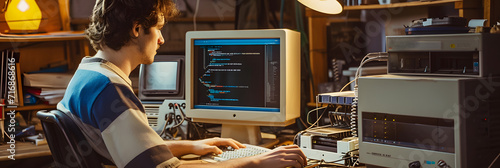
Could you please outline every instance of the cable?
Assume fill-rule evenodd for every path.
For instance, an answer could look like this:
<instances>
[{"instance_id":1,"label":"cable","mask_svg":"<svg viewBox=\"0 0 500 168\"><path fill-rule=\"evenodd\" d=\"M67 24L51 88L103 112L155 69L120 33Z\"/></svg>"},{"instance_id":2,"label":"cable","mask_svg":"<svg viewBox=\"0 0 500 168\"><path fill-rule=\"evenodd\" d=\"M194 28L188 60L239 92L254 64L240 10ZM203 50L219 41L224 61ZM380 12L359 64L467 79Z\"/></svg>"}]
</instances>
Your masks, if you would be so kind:
<instances>
[{"instance_id":1,"label":"cable","mask_svg":"<svg viewBox=\"0 0 500 168\"><path fill-rule=\"evenodd\" d=\"M374 53L368 53L362 60L359 66L356 71L355 76L354 83L355 81L354 92L354 97L351 108L351 121L350 125L351 129L351 133L353 137L357 137L357 116L358 96L358 80L360 76L361 76L360 71L363 65L369 62L374 61L387 61L388 55L388 53L384 52L378 52Z\"/></svg>"},{"instance_id":2,"label":"cable","mask_svg":"<svg viewBox=\"0 0 500 168\"><path fill-rule=\"evenodd\" d=\"M299 118L304 127L307 127L307 125L300 116Z\"/></svg>"},{"instance_id":3,"label":"cable","mask_svg":"<svg viewBox=\"0 0 500 168\"><path fill-rule=\"evenodd\" d=\"M356 81L354 79L352 80L342 87L340 91L338 92L341 92L348 86L353 82Z\"/></svg>"},{"instance_id":4,"label":"cable","mask_svg":"<svg viewBox=\"0 0 500 168\"><path fill-rule=\"evenodd\" d=\"M180 111L182 116L185 118L187 118L184 112L180 106L179 107L179 111ZM178 104L177 103L177 105L178 105Z\"/></svg>"},{"instance_id":5,"label":"cable","mask_svg":"<svg viewBox=\"0 0 500 168\"><path fill-rule=\"evenodd\" d=\"M281 0L280 13L280 18L279 27L282 28L283 28L283 22L284 18L283 20L284 14L284 8L285 0Z\"/></svg>"},{"instance_id":6,"label":"cable","mask_svg":"<svg viewBox=\"0 0 500 168\"><path fill-rule=\"evenodd\" d=\"M181 123L184 123L182 122L187 121L188 123L188 125L192 125L194 128L194 129L198 135L199 138L202 139L204 138L200 132L198 128L199 127L201 126L197 126L196 123L192 122L191 119L186 116L182 108L176 103L179 108L180 113L181 111L181 117L182 115L183 119ZM187 136L185 137L189 139ZM188 133L185 134L189 135ZM189 130L190 129L186 130L189 131Z\"/></svg>"},{"instance_id":7,"label":"cable","mask_svg":"<svg viewBox=\"0 0 500 168\"><path fill-rule=\"evenodd\" d=\"M353 137L358 137L357 132L357 107L358 101L357 97L354 97L351 107L351 120L350 125L351 129L351 133Z\"/></svg>"},{"instance_id":8,"label":"cable","mask_svg":"<svg viewBox=\"0 0 500 168\"><path fill-rule=\"evenodd\" d=\"M341 105L338 105L333 114L333 118L335 122L336 126L338 126L338 121L337 117L339 117L337 115L338 109L342 107ZM331 125L333 126L333 121L331 121L332 123Z\"/></svg>"},{"instance_id":9,"label":"cable","mask_svg":"<svg viewBox=\"0 0 500 168\"><path fill-rule=\"evenodd\" d=\"M307 113L307 118L306 116L307 122L309 125L314 125L309 122L309 116L311 112L316 111L318 110L327 108L327 106L323 107L322 107L311 110ZM316 123L317 122L313 123L316 124ZM319 118L318 119L319 121Z\"/></svg>"},{"instance_id":10,"label":"cable","mask_svg":"<svg viewBox=\"0 0 500 168\"><path fill-rule=\"evenodd\" d=\"M386 61L388 57L388 53L384 52L377 52L375 53L368 53L362 60L355 74L355 95L357 98L357 91L356 89L358 85L358 80L361 75L360 74L362 66L366 63L373 61Z\"/></svg>"},{"instance_id":11,"label":"cable","mask_svg":"<svg viewBox=\"0 0 500 168\"><path fill-rule=\"evenodd\" d=\"M354 167L358 164L359 160L360 159L356 159L356 160L352 165L352 167Z\"/></svg>"},{"instance_id":12,"label":"cable","mask_svg":"<svg viewBox=\"0 0 500 168\"><path fill-rule=\"evenodd\" d=\"M338 163L334 163L337 162L353 158L354 157L348 157L346 158L344 157L341 159L330 162L326 162L322 159L319 164L320 164L319 167L326 166L335 166L348 167L346 166Z\"/></svg>"},{"instance_id":13,"label":"cable","mask_svg":"<svg viewBox=\"0 0 500 168\"><path fill-rule=\"evenodd\" d=\"M489 166L488 168L492 168L493 165L499 157L500 155L500 153L499 153Z\"/></svg>"},{"instance_id":14,"label":"cable","mask_svg":"<svg viewBox=\"0 0 500 168\"><path fill-rule=\"evenodd\" d=\"M319 108L319 96L314 97L316 98L316 108ZM316 109L316 115L318 118L319 114L319 113ZM316 125L319 126L319 125L320 124ZM309 116L309 113L308 114Z\"/></svg>"},{"instance_id":15,"label":"cable","mask_svg":"<svg viewBox=\"0 0 500 168\"><path fill-rule=\"evenodd\" d=\"M161 133L160 134L159 133L160 137L165 133L167 132L165 132L166 128L167 125L170 120L171 116L172 113L169 113L167 117L163 128Z\"/></svg>"},{"instance_id":16,"label":"cable","mask_svg":"<svg viewBox=\"0 0 500 168\"><path fill-rule=\"evenodd\" d=\"M296 140L298 136L299 135L312 128L312 126L313 128L315 124L320 121L320 120L324 114L326 110L326 108L322 113L320 117L317 119L315 123L311 124L311 126L310 126L304 130L301 131L294 136L294 144L296 144L295 141L296 143L295 139ZM309 113L313 111L314 110L320 110L318 109L314 109L310 111L309 112ZM327 107L323 107L320 109L325 108Z\"/></svg>"},{"instance_id":17,"label":"cable","mask_svg":"<svg viewBox=\"0 0 500 168\"><path fill-rule=\"evenodd\" d=\"M196 19L199 9L199 4L200 0L197 0L196 3L195 11L193 17L193 19L194 31L198 30L197 29Z\"/></svg>"},{"instance_id":18,"label":"cable","mask_svg":"<svg viewBox=\"0 0 500 168\"><path fill-rule=\"evenodd\" d=\"M4 133L6 136L7 137L11 140L13 139L6 133L8 132L4 132Z\"/></svg>"},{"instance_id":19,"label":"cable","mask_svg":"<svg viewBox=\"0 0 500 168\"><path fill-rule=\"evenodd\" d=\"M175 103L174 106L174 116L175 114L175 107L178 107L180 110L181 111L181 115L178 116L181 116L182 120L178 123L170 128L171 130L171 128L175 128L181 125L185 120L185 118L183 114L180 106L178 105L180 104ZM174 119L174 121L177 121L177 119Z\"/></svg>"},{"instance_id":20,"label":"cable","mask_svg":"<svg viewBox=\"0 0 500 168\"><path fill-rule=\"evenodd\" d=\"M312 125L305 130L307 130L313 127L314 127L315 124L319 122L326 110L327 109L325 109L320 116L316 121L315 123L311 124Z\"/></svg>"}]
</instances>

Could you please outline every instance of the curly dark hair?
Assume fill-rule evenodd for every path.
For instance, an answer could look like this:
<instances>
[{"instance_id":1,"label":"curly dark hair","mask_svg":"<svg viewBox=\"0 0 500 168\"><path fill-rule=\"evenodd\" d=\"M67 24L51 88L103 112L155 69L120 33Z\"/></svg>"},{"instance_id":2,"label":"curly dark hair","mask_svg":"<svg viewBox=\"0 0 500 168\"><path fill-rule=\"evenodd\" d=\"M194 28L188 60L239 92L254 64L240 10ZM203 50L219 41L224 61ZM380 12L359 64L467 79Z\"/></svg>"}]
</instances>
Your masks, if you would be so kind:
<instances>
[{"instance_id":1,"label":"curly dark hair","mask_svg":"<svg viewBox=\"0 0 500 168\"><path fill-rule=\"evenodd\" d=\"M175 16L178 12L172 0L97 0L91 17L89 27L85 31L86 36L90 40L91 44L96 51L101 50L104 45L114 50L118 50L122 47L132 38L131 31L135 22L144 27L145 33L149 34L149 28L157 24L158 20L158 14L162 13L166 20L167 20Z\"/></svg>"}]
</instances>

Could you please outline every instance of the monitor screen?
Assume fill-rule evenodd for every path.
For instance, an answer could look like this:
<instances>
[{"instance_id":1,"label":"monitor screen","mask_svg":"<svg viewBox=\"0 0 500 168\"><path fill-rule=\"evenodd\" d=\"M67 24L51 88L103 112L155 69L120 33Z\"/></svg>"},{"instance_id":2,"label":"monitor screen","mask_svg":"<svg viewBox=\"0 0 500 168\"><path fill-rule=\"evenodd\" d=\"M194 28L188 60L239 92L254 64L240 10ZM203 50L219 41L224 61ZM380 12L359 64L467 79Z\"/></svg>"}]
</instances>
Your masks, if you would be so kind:
<instances>
[{"instance_id":1,"label":"monitor screen","mask_svg":"<svg viewBox=\"0 0 500 168\"><path fill-rule=\"evenodd\" d=\"M245 143L256 144L260 141L260 133L259 126L285 126L295 122L300 113L300 33L286 29L261 29L257 30L228 30L206 31L190 31L186 35L186 116L197 122L222 124L221 137L229 137Z\"/></svg>"},{"instance_id":2,"label":"monitor screen","mask_svg":"<svg viewBox=\"0 0 500 168\"><path fill-rule=\"evenodd\" d=\"M141 64L139 75L139 98L142 100L153 100L162 101L165 99L183 99L184 93L183 87L184 83L183 70L183 62L184 56L180 55L156 55L153 63L149 65Z\"/></svg>"},{"instance_id":3,"label":"monitor screen","mask_svg":"<svg viewBox=\"0 0 500 168\"><path fill-rule=\"evenodd\" d=\"M280 94L279 86L280 78L280 38L260 38L258 39L200 39L194 40L193 75L195 83L193 86L194 94L194 109L200 109L239 110L274 112L279 112Z\"/></svg>"},{"instance_id":4,"label":"monitor screen","mask_svg":"<svg viewBox=\"0 0 500 168\"><path fill-rule=\"evenodd\" d=\"M153 93L157 92L161 92L164 94L175 94L178 92L179 82L178 83L179 62L175 61L168 61L164 62L155 62L150 65L145 65L145 71L150 73L145 73L145 81L144 90L145 94L149 94L147 92Z\"/></svg>"}]
</instances>

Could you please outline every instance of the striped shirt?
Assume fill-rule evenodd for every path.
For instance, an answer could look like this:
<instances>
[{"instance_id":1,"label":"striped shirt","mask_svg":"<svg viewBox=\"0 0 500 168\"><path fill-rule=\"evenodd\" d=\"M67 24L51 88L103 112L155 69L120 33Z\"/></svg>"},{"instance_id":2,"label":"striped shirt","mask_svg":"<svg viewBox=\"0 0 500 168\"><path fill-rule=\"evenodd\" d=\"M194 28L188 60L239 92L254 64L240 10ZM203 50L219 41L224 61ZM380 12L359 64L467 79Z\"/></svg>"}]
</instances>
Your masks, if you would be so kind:
<instances>
[{"instance_id":1,"label":"striped shirt","mask_svg":"<svg viewBox=\"0 0 500 168\"><path fill-rule=\"evenodd\" d=\"M84 57L68 86L63 99L57 106L58 109L70 115L80 128L95 151L105 157L111 160L119 167L178 167L181 161L174 157L161 137L149 126L146 114L143 106L132 90L130 79L116 66L111 63L99 58Z\"/></svg>"}]
</instances>

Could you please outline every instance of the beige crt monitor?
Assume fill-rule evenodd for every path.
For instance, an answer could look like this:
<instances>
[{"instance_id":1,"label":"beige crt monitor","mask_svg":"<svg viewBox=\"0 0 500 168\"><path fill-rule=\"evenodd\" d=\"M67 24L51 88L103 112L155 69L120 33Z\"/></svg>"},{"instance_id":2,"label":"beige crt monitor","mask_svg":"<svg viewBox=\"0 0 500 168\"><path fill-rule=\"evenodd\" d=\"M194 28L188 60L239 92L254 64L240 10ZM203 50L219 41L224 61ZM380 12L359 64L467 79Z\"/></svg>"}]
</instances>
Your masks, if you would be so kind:
<instances>
[{"instance_id":1,"label":"beige crt monitor","mask_svg":"<svg viewBox=\"0 0 500 168\"><path fill-rule=\"evenodd\" d=\"M208 31L194 31L186 33L186 115L196 122L214 123L222 124L221 137L229 137L244 143L255 144L261 143L260 126L284 126L294 123L300 112L300 33L286 29L263 29L259 30L230 30Z\"/></svg>"}]
</instances>

